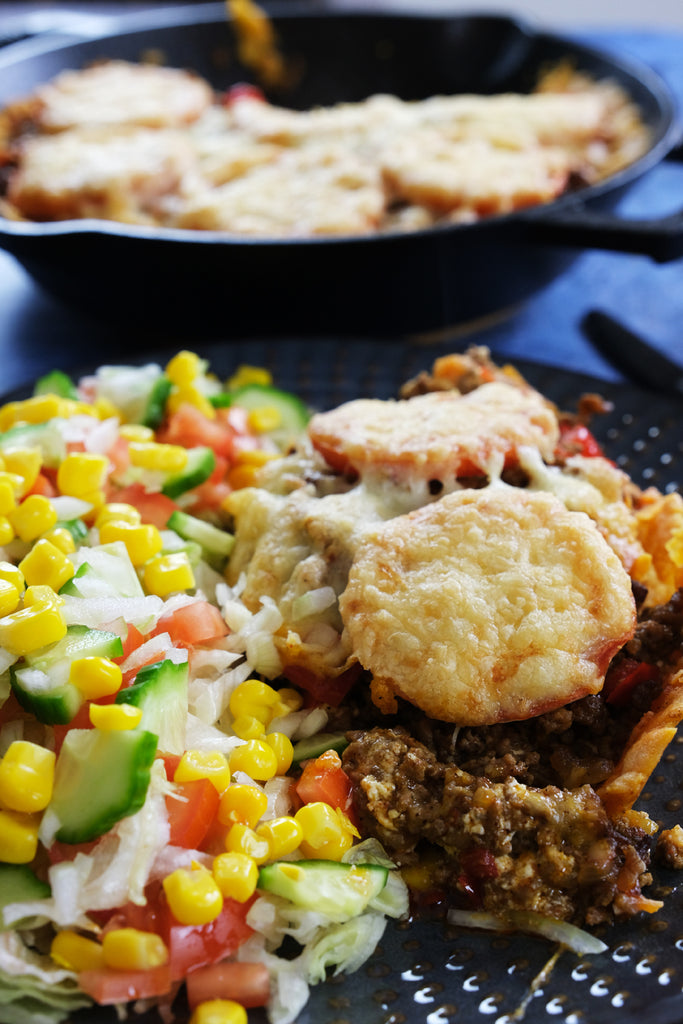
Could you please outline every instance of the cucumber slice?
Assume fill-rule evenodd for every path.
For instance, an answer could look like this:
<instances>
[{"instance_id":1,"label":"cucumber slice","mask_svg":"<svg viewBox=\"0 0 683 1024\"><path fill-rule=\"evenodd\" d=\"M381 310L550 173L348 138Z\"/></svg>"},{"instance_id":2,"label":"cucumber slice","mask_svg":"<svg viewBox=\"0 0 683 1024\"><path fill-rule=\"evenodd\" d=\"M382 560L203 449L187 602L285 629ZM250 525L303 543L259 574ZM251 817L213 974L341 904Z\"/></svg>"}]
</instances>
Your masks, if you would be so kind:
<instances>
[{"instance_id":1,"label":"cucumber slice","mask_svg":"<svg viewBox=\"0 0 683 1024\"><path fill-rule=\"evenodd\" d=\"M215 468L215 454L211 448L205 447L188 448L188 461L182 472L169 477L162 488L162 494L173 499L206 481Z\"/></svg>"},{"instance_id":2,"label":"cucumber slice","mask_svg":"<svg viewBox=\"0 0 683 1024\"><path fill-rule=\"evenodd\" d=\"M179 510L175 510L171 515L166 526L187 541L193 541L200 545L203 558L214 568L218 571L222 571L234 546L235 540L233 535L220 529L212 524Z\"/></svg>"},{"instance_id":3,"label":"cucumber slice","mask_svg":"<svg viewBox=\"0 0 683 1024\"><path fill-rule=\"evenodd\" d=\"M112 658L123 655L123 647L121 637L116 633L76 624L68 627L64 638L52 644L26 655L25 660L27 665L50 672L56 676L64 673L64 679L68 677L71 661L88 656L98 656Z\"/></svg>"},{"instance_id":4,"label":"cucumber slice","mask_svg":"<svg viewBox=\"0 0 683 1024\"><path fill-rule=\"evenodd\" d=\"M127 703L139 707L144 713L139 727L157 734L159 751L174 754L182 754L185 749L185 737L188 708L188 661L177 663L167 659L156 663L144 666L138 672L132 685L119 691L115 699L115 703Z\"/></svg>"},{"instance_id":5,"label":"cucumber slice","mask_svg":"<svg viewBox=\"0 0 683 1024\"><path fill-rule=\"evenodd\" d=\"M54 370L38 378L34 387L34 395L54 394L60 397L74 400L78 400L78 393L75 385L70 376L60 370Z\"/></svg>"},{"instance_id":6,"label":"cucumber slice","mask_svg":"<svg viewBox=\"0 0 683 1024\"><path fill-rule=\"evenodd\" d=\"M144 413L142 419L143 425L155 429L159 427L164 417L166 402L172 389L172 383L166 374L162 374L153 384L148 396Z\"/></svg>"},{"instance_id":7,"label":"cucumber slice","mask_svg":"<svg viewBox=\"0 0 683 1024\"><path fill-rule=\"evenodd\" d=\"M70 723L76 715L83 703L84 699L80 690L70 682L55 683L46 672L39 669L28 667L17 668L13 665L10 669L10 681L12 690L22 708L35 716L38 721L50 725Z\"/></svg>"},{"instance_id":8,"label":"cucumber slice","mask_svg":"<svg viewBox=\"0 0 683 1024\"><path fill-rule=\"evenodd\" d=\"M66 636L61 640L26 656L23 663L10 667L10 685L20 705L44 724L67 724L73 720L84 701L81 691L69 681L71 663L75 659L88 656L115 657L122 655L123 649L121 638L115 633L93 629L80 625L68 626Z\"/></svg>"},{"instance_id":9,"label":"cucumber slice","mask_svg":"<svg viewBox=\"0 0 683 1024\"><path fill-rule=\"evenodd\" d=\"M383 865L371 864L348 864L340 862L317 860L301 860L297 861L279 861L263 866L259 871L258 888L280 896L303 908L318 911L336 922L342 922L363 912L369 904L385 887L390 870Z\"/></svg>"},{"instance_id":10,"label":"cucumber slice","mask_svg":"<svg viewBox=\"0 0 683 1024\"><path fill-rule=\"evenodd\" d=\"M137 727L133 730L109 731L72 729L67 733L56 763L54 790L48 810L59 824L55 834L58 841L73 844L90 841L109 831L118 821L133 814L143 806L150 780L151 768L157 751L157 735Z\"/></svg>"},{"instance_id":11,"label":"cucumber slice","mask_svg":"<svg viewBox=\"0 0 683 1024\"><path fill-rule=\"evenodd\" d=\"M296 742L293 747L293 761L298 762L317 757L331 749L340 754L348 745L345 733L337 733L320 733L302 739Z\"/></svg>"},{"instance_id":12,"label":"cucumber slice","mask_svg":"<svg viewBox=\"0 0 683 1024\"><path fill-rule=\"evenodd\" d=\"M39 879L28 865L0 863L0 929L27 927L27 923L20 920L7 924L4 918L4 909L8 904L21 903L51 897L51 888L48 883Z\"/></svg>"},{"instance_id":13,"label":"cucumber slice","mask_svg":"<svg viewBox=\"0 0 683 1024\"><path fill-rule=\"evenodd\" d=\"M278 426L267 433L278 445L284 447L296 440L305 429L310 418L310 413L304 402L296 395L268 385L254 384L245 385L228 393L229 403L250 411L266 407L275 408L279 415L280 421Z\"/></svg>"}]
</instances>

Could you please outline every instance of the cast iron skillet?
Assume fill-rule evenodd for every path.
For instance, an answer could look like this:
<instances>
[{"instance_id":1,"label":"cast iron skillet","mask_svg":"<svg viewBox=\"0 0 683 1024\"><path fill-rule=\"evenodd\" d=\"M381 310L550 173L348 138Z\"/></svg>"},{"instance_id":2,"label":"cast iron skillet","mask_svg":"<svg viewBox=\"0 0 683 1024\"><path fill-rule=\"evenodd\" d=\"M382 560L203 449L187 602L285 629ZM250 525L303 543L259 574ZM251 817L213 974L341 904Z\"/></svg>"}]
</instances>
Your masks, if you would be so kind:
<instances>
[{"instance_id":1,"label":"cast iron skillet","mask_svg":"<svg viewBox=\"0 0 683 1024\"><path fill-rule=\"evenodd\" d=\"M607 214L627 188L672 151L678 136L673 101L655 73L499 16L448 16L324 11L283 3L269 5L283 50L302 65L301 81L288 94L269 98L293 107L359 100L379 90L414 100L438 93L528 91L543 68L565 58L594 75L618 79L639 106L652 134L650 150L633 165L595 186L585 187L546 206L469 225L439 227L408 234L291 241L239 239L218 233L150 229L93 220L38 224L0 220L0 241L49 292L99 317L166 330L216 332L223 336L298 333L406 334L432 331L481 318L520 304L566 269L582 245L645 253L660 261L683 255L683 212L660 221L620 222ZM160 50L168 64L196 69L220 89L251 77L235 60L233 34L222 3L153 11L143 19L133 14L118 20L116 34L85 40L33 40L8 47L0 56L0 104L25 93L62 70L105 57L137 60L152 48Z\"/></svg>"}]
</instances>

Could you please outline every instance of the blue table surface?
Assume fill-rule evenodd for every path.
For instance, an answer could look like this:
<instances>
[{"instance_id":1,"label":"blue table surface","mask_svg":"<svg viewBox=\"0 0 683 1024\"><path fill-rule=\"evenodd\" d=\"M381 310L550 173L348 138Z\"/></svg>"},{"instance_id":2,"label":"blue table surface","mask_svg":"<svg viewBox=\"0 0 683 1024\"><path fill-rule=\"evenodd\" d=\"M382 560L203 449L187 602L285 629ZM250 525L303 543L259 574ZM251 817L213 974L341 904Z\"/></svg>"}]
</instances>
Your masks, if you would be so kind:
<instances>
[{"instance_id":1,"label":"blue table surface","mask_svg":"<svg viewBox=\"0 0 683 1024\"><path fill-rule=\"evenodd\" d=\"M454 349L462 349L465 343L487 344L497 356L510 360L521 358L582 372L610 381L623 381L622 375L592 348L582 333L581 320L587 311L598 308L613 314L683 365L683 260L660 265L643 256L593 251L582 254L566 273L551 284L512 317L469 334L465 342L461 336L454 336ZM94 352L110 363L122 357L121 332L104 322L96 322L61 304L39 289L13 257L0 251L0 388L3 392L24 384L57 365L69 367L92 362ZM683 33L611 28L607 30L574 33L576 39L616 55L633 58L650 66L666 81L683 112ZM683 210L683 163L664 162L633 187L619 205L619 213L628 218L652 217ZM133 340L139 352L152 344L145 337ZM129 352L131 338L124 347Z\"/></svg>"}]
</instances>

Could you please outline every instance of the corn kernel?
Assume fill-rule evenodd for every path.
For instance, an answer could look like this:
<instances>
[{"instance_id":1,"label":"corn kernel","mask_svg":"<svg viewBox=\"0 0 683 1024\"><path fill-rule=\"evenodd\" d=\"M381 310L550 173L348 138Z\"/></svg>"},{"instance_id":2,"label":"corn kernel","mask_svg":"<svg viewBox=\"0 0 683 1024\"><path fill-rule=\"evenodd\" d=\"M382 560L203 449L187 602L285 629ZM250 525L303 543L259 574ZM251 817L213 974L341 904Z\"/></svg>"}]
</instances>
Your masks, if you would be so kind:
<instances>
[{"instance_id":1,"label":"corn kernel","mask_svg":"<svg viewBox=\"0 0 683 1024\"><path fill-rule=\"evenodd\" d=\"M62 598L58 595L52 587L46 584L36 584L27 587L23 596L25 608L44 606L51 607L58 607L64 603Z\"/></svg>"},{"instance_id":2,"label":"corn kernel","mask_svg":"<svg viewBox=\"0 0 683 1024\"><path fill-rule=\"evenodd\" d=\"M92 404L91 408L93 412L100 420L104 420L114 418L120 418L120 412L112 401L104 396L98 396Z\"/></svg>"},{"instance_id":3,"label":"corn kernel","mask_svg":"<svg viewBox=\"0 0 683 1024\"><path fill-rule=\"evenodd\" d=\"M177 388L171 392L167 401L167 408L170 413L177 412L180 407L184 404L189 404L194 407L206 417L210 419L215 419L216 415L215 409L210 402L195 385L190 383Z\"/></svg>"},{"instance_id":4,"label":"corn kernel","mask_svg":"<svg viewBox=\"0 0 683 1024\"><path fill-rule=\"evenodd\" d=\"M66 555L73 553L76 547L73 536L67 528L63 527L55 527L44 534L43 539L47 540Z\"/></svg>"},{"instance_id":5,"label":"corn kernel","mask_svg":"<svg viewBox=\"0 0 683 1024\"><path fill-rule=\"evenodd\" d=\"M126 522L133 525L138 525L141 521L141 513L133 506L126 503L114 503L106 503L102 508L98 510L94 525L100 530L105 523L112 521L117 522Z\"/></svg>"},{"instance_id":6,"label":"corn kernel","mask_svg":"<svg viewBox=\"0 0 683 1024\"><path fill-rule=\"evenodd\" d=\"M143 584L147 593L161 597L165 597L172 593L194 589L195 585L194 573L186 552L181 551L155 556L144 564L142 571Z\"/></svg>"},{"instance_id":7,"label":"corn kernel","mask_svg":"<svg viewBox=\"0 0 683 1024\"><path fill-rule=\"evenodd\" d=\"M237 452L235 456L235 464L241 466L252 466L258 468L262 467L269 462L282 457L281 453L266 451L262 449L250 448L246 448Z\"/></svg>"},{"instance_id":8,"label":"corn kernel","mask_svg":"<svg viewBox=\"0 0 683 1024\"><path fill-rule=\"evenodd\" d=\"M57 474L57 485L61 493L78 497L82 497L100 489L104 483L109 469L109 460L103 455L85 452L75 452L67 455L59 466Z\"/></svg>"},{"instance_id":9,"label":"corn kernel","mask_svg":"<svg viewBox=\"0 0 683 1024\"><path fill-rule=\"evenodd\" d=\"M50 950L51 957L59 966L76 973L87 970L100 970L104 965L103 949L101 944L74 931L66 929L57 933L52 943Z\"/></svg>"},{"instance_id":10,"label":"corn kernel","mask_svg":"<svg viewBox=\"0 0 683 1024\"><path fill-rule=\"evenodd\" d=\"M47 539L41 538L35 543L29 552L18 565L28 585L46 584L57 592L74 574L75 570L73 564L64 553Z\"/></svg>"},{"instance_id":11,"label":"corn kernel","mask_svg":"<svg viewBox=\"0 0 683 1024\"><path fill-rule=\"evenodd\" d=\"M236 736L244 740L258 739L264 736L266 726L260 719L253 715L240 715L232 722L232 730Z\"/></svg>"},{"instance_id":12,"label":"corn kernel","mask_svg":"<svg viewBox=\"0 0 683 1024\"><path fill-rule=\"evenodd\" d=\"M107 658L98 656L87 656L73 660L70 667L69 681L76 686L86 699L93 700L116 693L122 686L122 671L119 665Z\"/></svg>"},{"instance_id":13,"label":"corn kernel","mask_svg":"<svg viewBox=\"0 0 683 1024\"><path fill-rule=\"evenodd\" d=\"M218 751L186 750L182 756L174 774L174 782L186 782L205 778L210 780L221 796L229 786L231 777L229 765L226 756Z\"/></svg>"},{"instance_id":14,"label":"corn kernel","mask_svg":"<svg viewBox=\"0 0 683 1024\"><path fill-rule=\"evenodd\" d=\"M6 648L10 653L21 656L62 639L66 634L67 627L60 608L55 604L51 604L41 601L31 605L31 595L28 589L24 608L0 618L0 647Z\"/></svg>"},{"instance_id":15,"label":"corn kernel","mask_svg":"<svg viewBox=\"0 0 683 1024\"><path fill-rule=\"evenodd\" d=\"M291 741L287 735L281 732L273 732L265 735L265 741L273 750L276 756L277 762L276 775L285 775L291 766L293 759L293 746Z\"/></svg>"},{"instance_id":16,"label":"corn kernel","mask_svg":"<svg viewBox=\"0 0 683 1024\"><path fill-rule=\"evenodd\" d=\"M230 825L240 822L253 828L267 810L268 802L265 792L259 787L243 784L232 784L222 796L217 814L220 823L226 825Z\"/></svg>"},{"instance_id":17,"label":"corn kernel","mask_svg":"<svg viewBox=\"0 0 683 1024\"><path fill-rule=\"evenodd\" d=\"M303 838L300 845L301 853L306 857L339 861L343 854L353 845L353 831L345 825L343 818L327 803L320 801L306 804L296 812L295 817L303 829Z\"/></svg>"},{"instance_id":18,"label":"corn kernel","mask_svg":"<svg viewBox=\"0 0 683 1024\"><path fill-rule=\"evenodd\" d=\"M29 814L44 810L50 801L52 794L54 779L55 753L37 744L17 739L11 743L0 763L0 804L9 809Z\"/></svg>"},{"instance_id":19,"label":"corn kernel","mask_svg":"<svg viewBox=\"0 0 683 1024\"><path fill-rule=\"evenodd\" d=\"M223 896L211 873L202 867L191 870L180 868L164 878L162 883L171 912L179 923L185 925L201 925L210 923L221 913L223 906Z\"/></svg>"},{"instance_id":20,"label":"corn kernel","mask_svg":"<svg viewBox=\"0 0 683 1024\"><path fill-rule=\"evenodd\" d=\"M205 363L201 359L196 353L186 350L182 350L175 355L168 363L165 370L167 376L171 382L179 387L191 384L202 372L205 367Z\"/></svg>"},{"instance_id":21,"label":"corn kernel","mask_svg":"<svg viewBox=\"0 0 683 1024\"><path fill-rule=\"evenodd\" d=\"M301 824L296 818L289 816L270 819L261 823L256 829L256 834L268 841L270 849L270 859L278 859L294 851L299 847L304 836L303 828Z\"/></svg>"},{"instance_id":22,"label":"corn kernel","mask_svg":"<svg viewBox=\"0 0 683 1024\"><path fill-rule=\"evenodd\" d=\"M5 580L0 579L0 617L6 615L15 611L19 605L20 597L19 593L13 585Z\"/></svg>"},{"instance_id":23,"label":"corn kernel","mask_svg":"<svg viewBox=\"0 0 683 1024\"><path fill-rule=\"evenodd\" d=\"M267 684L255 679L249 679L237 685L230 696L229 706L231 714L236 718L242 715L253 715L263 721L267 720L268 710L276 704L279 698L278 691Z\"/></svg>"},{"instance_id":24,"label":"corn kernel","mask_svg":"<svg viewBox=\"0 0 683 1024\"><path fill-rule=\"evenodd\" d=\"M9 544L14 539L16 535L11 523L6 516L0 516L0 545L3 546Z\"/></svg>"},{"instance_id":25,"label":"corn kernel","mask_svg":"<svg viewBox=\"0 0 683 1024\"><path fill-rule=\"evenodd\" d=\"M136 467L163 472L174 472L183 470L187 464L188 458L187 449L179 445L170 444L133 442L129 444L129 452L131 464Z\"/></svg>"},{"instance_id":26,"label":"corn kernel","mask_svg":"<svg viewBox=\"0 0 683 1024\"><path fill-rule=\"evenodd\" d=\"M247 1024L248 1018L247 1011L243 1005L232 1000L220 999L204 1001L198 1005L192 1014L189 1024Z\"/></svg>"},{"instance_id":27,"label":"corn kernel","mask_svg":"<svg viewBox=\"0 0 683 1024\"><path fill-rule=\"evenodd\" d=\"M5 470L9 473L21 477L23 481L22 493L28 492L35 483L42 466L42 454L39 448L32 447L11 449L4 452Z\"/></svg>"},{"instance_id":28,"label":"corn kernel","mask_svg":"<svg viewBox=\"0 0 683 1024\"><path fill-rule=\"evenodd\" d=\"M119 540L123 542L134 566L140 566L160 552L163 542L158 528L152 524L132 524L118 520L106 522L100 527L100 543L108 543Z\"/></svg>"},{"instance_id":29,"label":"corn kernel","mask_svg":"<svg viewBox=\"0 0 683 1024\"><path fill-rule=\"evenodd\" d=\"M142 709L129 704L122 703L105 705L89 704L89 716L91 724L102 731L121 731L132 730L139 725L142 718Z\"/></svg>"},{"instance_id":30,"label":"corn kernel","mask_svg":"<svg viewBox=\"0 0 683 1024\"><path fill-rule=\"evenodd\" d=\"M146 443L154 440L154 431L149 427L139 424L122 424L119 429L119 433L121 437L130 442Z\"/></svg>"},{"instance_id":31,"label":"corn kernel","mask_svg":"<svg viewBox=\"0 0 683 1024\"><path fill-rule=\"evenodd\" d=\"M23 591L25 586L25 581L20 569L10 562L4 561L0 561L0 579L12 584L20 595Z\"/></svg>"},{"instance_id":32,"label":"corn kernel","mask_svg":"<svg viewBox=\"0 0 683 1024\"><path fill-rule=\"evenodd\" d=\"M168 963L168 950L162 938L156 933L143 931L133 928L121 928L105 932L102 943L103 959L106 967L125 971L150 970Z\"/></svg>"},{"instance_id":33,"label":"corn kernel","mask_svg":"<svg viewBox=\"0 0 683 1024\"><path fill-rule=\"evenodd\" d=\"M230 755L230 765L231 771L241 771L258 781L266 781L277 774L278 762L275 752L266 742L254 738L233 749Z\"/></svg>"},{"instance_id":34,"label":"corn kernel","mask_svg":"<svg viewBox=\"0 0 683 1024\"><path fill-rule=\"evenodd\" d=\"M244 488L253 486L257 478L257 471L255 467L251 466L236 465L231 468L227 475L227 482L232 490L238 490Z\"/></svg>"},{"instance_id":35,"label":"corn kernel","mask_svg":"<svg viewBox=\"0 0 683 1024\"><path fill-rule=\"evenodd\" d=\"M15 413L14 422L43 423L61 414L61 401L59 397L53 394L46 394L31 397L19 403Z\"/></svg>"},{"instance_id":36,"label":"corn kernel","mask_svg":"<svg viewBox=\"0 0 683 1024\"><path fill-rule=\"evenodd\" d=\"M0 472L0 515L5 517L17 506L17 487L11 475L4 472Z\"/></svg>"},{"instance_id":37,"label":"corn kernel","mask_svg":"<svg viewBox=\"0 0 683 1024\"><path fill-rule=\"evenodd\" d=\"M247 420L248 425L255 433L264 433L278 428L282 422L282 417L280 411L274 406L266 405L252 410L248 413Z\"/></svg>"},{"instance_id":38,"label":"corn kernel","mask_svg":"<svg viewBox=\"0 0 683 1024\"><path fill-rule=\"evenodd\" d=\"M271 386L273 381L272 374L266 368L258 367L246 364L242 364L237 369L235 373L226 382L228 389L233 390L249 384L257 384L261 386Z\"/></svg>"},{"instance_id":39,"label":"corn kernel","mask_svg":"<svg viewBox=\"0 0 683 1024\"><path fill-rule=\"evenodd\" d=\"M212 872L217 885L224 897L234 899L240 902L244 902L252 896L256 888L258 880L258 868L254 859L242 852L233 851L220 854L214 858Z\"/></svg>"},{"instance_id":40,"label":"corn kernel","mask_svg":"<svg viewBox=\"0 0 683 1024\"><path fill-rule=\"evenodd\" d=\"M270 859L270 846L267 838L259 835L247 825L239 822L233 825L228 832L225 841L226 851L241 853L253 859L256 864L261 864Z\"/></svg>"},{"instance_id":41,"label":"corn kernel","mask_svg":"<svg viewBox=\"0 0 683 1024\"><path fill-rule=\"evenodd\" d=\"M4 432L17 422L18 414L21 404L20 402L11 402L3 405L0 409L0 432Z\"/></svg>"},{"instance_id":42,"label":"corn kernel","mask_svg":"<svg viewBox=\"0 0 683 1024\"><path fill-rule=\"evenodd\" d=\"M57 513L52 503L42 495L33 494L27 497L13 510L9 513L8 518L17 535L24 541L30 541L34 540L52 528L57 520Z\"/></svg>"},{"instance_id":43,"label":"corn kernel","mask_svg":"<svg viewBox=\"0 0 683 1024\"><path fill-rule=\"evenodd\" d=\"M32 862L37 852L40 815L29 814L8 810L0 810L0 861L17 864L24 864Z\"/></svg>"}]
</instances>

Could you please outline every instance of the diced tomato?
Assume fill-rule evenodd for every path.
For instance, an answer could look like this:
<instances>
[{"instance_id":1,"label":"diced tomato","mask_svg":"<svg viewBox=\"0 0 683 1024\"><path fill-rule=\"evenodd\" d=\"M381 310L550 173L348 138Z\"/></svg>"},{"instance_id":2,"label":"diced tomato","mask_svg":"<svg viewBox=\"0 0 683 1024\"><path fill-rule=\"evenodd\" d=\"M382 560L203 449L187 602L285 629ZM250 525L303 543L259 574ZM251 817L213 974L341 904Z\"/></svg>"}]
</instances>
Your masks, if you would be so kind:
<instances>
[{"instance_id":1,"label":"diced tomato","mask_svg":"<svg viewBox=\"0 0 683 1024\"><path fill-rule=\"evenodd\" d=\"M158 754L163 761L167 779L173 782L174 776L181 759L181 755L177 754L162 753Z\"/></svg>"},{"instance_id":2,"label":"diced tomato","mask_svg":"<svg viewBox=\"0 0 683 1024\"><path fill-rule=\"evenodd\" d=\"M338 808L353 820L352 785L348 776L341 766L341 759L335 751L329 750L313 760L308 761L304 766L302 774L295 787L297 795L304 803L322 801L333 807Z\"/></svg>"},{"instance_id":3,"label":"diced tomato","mask_svg":"<svg viewBox=\"0 0 683 1024\"><path fill-rule=\"evenodd\" d=\"M169 949L171 973L173 979L184 980L190 970L218 962L235 953L239 946L251 936L252 930L246 922L246 916L253 899L243 904L231 899L226 899L220 915L213 921L206 925L196 927L171 924L167 944Z\"/></svg>"},{"instance_id":4,"label":"diced tomato","mask_svg":"<svg viewBox=\"0 0 683 1024\"><path fill-rule=\"evenodd\" d=\"M233 962L224 962L200 968L189 973L186 980L187 997L190 1009L194 1010L200 1003L215 999L233 1000L248 1009L266 1005L270 996L270 985L268 969L263 963Z\"/></svg>"},{"instance_id":5,"label":"diced tomato","mask_svg":"<svg viewBox=\"0 0 683 1024\"><path fill-rule=\"evenodd\" d=\"M47 849L47 854L51 864L55 864L65 861L73 861L78 853L90 854L100 840L98 838L89 842L74 844L64 843L56 841Z\"/></svg>"},{"instance_id":6,"label":"diced tomato","mask_svg":"<svg viewBox=\"0 0 683 1024\"><path fill-rule=\"evenodd\" d=\"M172 984L172 975L170 963L150 970L128 971L109 969L91 970L80 972L78 976L79 987L100 1005L111 1005L162 996L170 991Z\"/></svg>"},{"instance_id":7,"label":"diced tomato","mask_svg":"<svg viewBox=\"0 0 683 1024\"><path fill-rule=\"evenodd\" d=\"M560 457L565 458L578 454L587 457L603 456L603 450L589 429L584 424L561 422L560 427L560 439L555 453Z\"/></svg>"},{"instance_id":8,"label":"diced tomato","mask_svg":"<svg viewBox=\"0 0 683 1024\"><path fill-rule=\"evenodd\" d=\"M189 648L197 644L209 642L227 635L229 630L218 608L205 601L196 601L181 607L170 613L160 617L152 635L168 632L174 646Z\"/></svg>"},{"instance_id":9,"label":"diced tomato","mask_svg":"<svg viewBox=\"0 0 683 1024\"><path fill-rule=\"evenodd\" d=\"M133 624L128 624L127 634L123 641L123 654L112 659L118 664L122 664L129 656L136 649L147 639Z\"/></svg>"},{"instance_id":10,"label":"diced tomato","mask_svg":"<svg viewBox=\"0 0 683 1024\"><path fill-rule=\"evenodd\" d=\"M143 522L152 524L161 529L165 528L170 516L177 508L176 502L159 492L147 492L142 484L136 483L127 487L112 489L109 493L108 497L110 501L127 503L134 506L140 513Z\"/></svg>"},{"instance_id":11,"label":"diced tomato","mask_svg":"<svg viewBox=\"0 0 683 1024\"><path fill-rule=\"evenodd\" d=\"M237 83L231 86L224 95L223 100L223 104L227 106L241 99L248 99L264 101L265 97L263 91L257 86L246 82L241 83Z\"/></svg>"},{"instance_id":12,"label":"diced tomato","mask_svg":"<svg viewBox=\"0 0 683 1024\"><path fill-rule=\"evenodd\" d=\"M196 487L193 492L195 499L191 506L188 506L188 510L191 514L200 515L206 512L219 510L232 489L226 481L221 481L217 483L211 483L208 481Z\"/></svg>"},{"instance_id":13,"label":"diced tomato","mask_svg":"<svg viewBox=\"0 0 683 1024\"><path fill-rule=\"evenodd\" d=\"M189 971L221 961L233 955L241 944L252 935L252 930L246 922L246 916L254 898L243 903L226 898L221 912L215 920L203 926L187 926L178 924L170 911L160 882L154 882L148 886L145 893L147 901L145 905L141 906L130 903L112 913L104 929L128 926L142 930L153 931L161 936L169 951L169 964L172 980L184 980Z\"/></svg>"},{"instance_id":14,"label":"diced tomato","mask_svg":"<svg viewBox=\"0 0 683 1024\"><path fill-rule=\"evenodd\" d=\"M129 443L124 437L118 437L113 445L107 450L106 454L113 467L111 473L111 477L115 480L127 470L130 464Z\"/></svg>"},{"instance_id":15,"label":"diced tomato","mask_svg":"<svg viewBox=\"0 0 683 1024\"><path fill-rule=\"evenodd\" d=\"M158 442L181 445L187 448L206 446L212 448L215 453L228 459L232 459L234 431L229 422L219 418L210 419L189 403L183 403L168 419L165 425L157 432Z\"/></svg>"},{"instance_id":16,"label":"diced tomato","mask_svg":"<svg viewBox=\"0 0 683 1024\"><path fill-rule=\"evenodd\" d=\"M56 496L58 490L44 473L40 472L29 491L28 490L27 495L38 494L50 498Z\"/></svg>"},{"instance_id":17,"label":"diced tomato","mask_svg":"<svg viewBox=\"0 0 683 1024\"><path fill-rule=\"evenodd\" d=\"M625 658L610 667L606 675L604 686L605 699L608 704L618 707L626 705L630 699L636 686L644 682L650 681L654 682L660 680L660 673L657 666L642 662L629 658Z\"/></svg>"},{"instance_id":18,"label":"diced tomato","mask_svg":"<svg viewBox=\"0 0 683 1024\"><path fill-rule=\"evenodd\" d=\"M306 691L314 704L328 704L335 707L339 705L357 680L361 672L361 667L357 664L352 666L336 678L328 678L317 676L309 670L295 665L287 666L284 670L284 675L295 685Z\"/></svg>"},{"instance_id":19,"label":"diced tomato","mask_svg":"<svg viewBox=\"0 0 683 1024\"><path fill-rule=\"evenodd\" d=\"M64 725L59 724L53 725L54 733L54 742L55 754L59 754L66 735L71 729L88 729L92 728L92 724L90 720L90 704L93 702L88 700L83 703L74 717L69 723ZM115 703L116 693L98 697L96 703L102 705Z\"/></svg>"},{"instance_id":20,"label":"diced tomato","mask_svg":"<svg viewBox=\"0 0 683 1024\"><path fill-rule=\"evenodd\" d=\"M220 800L219 794L210 780L204 778L176 784L178 791L178 799L172 795L165 797L169 820L170 832L169 844L175 846L179 846L189 849L199 849L217 813Z\"/></svg>"}]
</instances>

